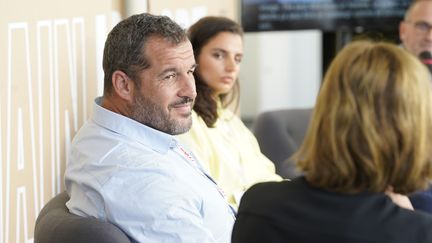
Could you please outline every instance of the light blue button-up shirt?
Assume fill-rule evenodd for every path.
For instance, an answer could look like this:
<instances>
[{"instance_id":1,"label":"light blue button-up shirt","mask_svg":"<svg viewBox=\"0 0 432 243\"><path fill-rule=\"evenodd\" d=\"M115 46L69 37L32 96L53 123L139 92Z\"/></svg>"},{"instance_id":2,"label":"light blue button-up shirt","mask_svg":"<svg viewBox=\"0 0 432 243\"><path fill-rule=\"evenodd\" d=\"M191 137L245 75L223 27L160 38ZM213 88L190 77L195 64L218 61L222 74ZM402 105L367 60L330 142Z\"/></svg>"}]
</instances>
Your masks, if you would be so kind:
<instances>
[{"instance_id":1,"label":"light blue button-up shirt","mask_svg":"<svg viewBox=\"0 0 432 243\"><path fill-rule=\"evenodd\" d=\"M96 98L93 116L77 133L72 142L65 172L65 185L71 199L66 204L72 213L82 216L90 216L111 222L120 228L134 240L138 242L173 242L202 243L207 242L228 243L230 240L234 217L231 209L217 186L194 161L194 156L178 142L175 137L148 127L126 117L108 110L100 106L101 98Z\"/></svg>"}]
</instances>

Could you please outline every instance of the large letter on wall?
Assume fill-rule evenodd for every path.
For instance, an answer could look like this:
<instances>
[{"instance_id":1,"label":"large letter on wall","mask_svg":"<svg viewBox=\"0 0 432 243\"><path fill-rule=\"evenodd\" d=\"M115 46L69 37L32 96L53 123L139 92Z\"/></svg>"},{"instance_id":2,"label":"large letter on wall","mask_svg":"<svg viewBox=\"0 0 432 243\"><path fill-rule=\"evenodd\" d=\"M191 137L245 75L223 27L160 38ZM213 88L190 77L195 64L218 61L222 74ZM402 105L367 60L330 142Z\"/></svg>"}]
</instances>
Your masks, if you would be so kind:
<instances>
[{"instance_id":1,"label":"large letter on wall","mask_svg":"<svg viewBox=\"0 0 432 243\"><path fill-rule=\"evenodd\" d=\"M71 30L70 21L66 19L54 20L54 87L55 131L56 136L55 140L56 160L55 182L56 180L55 190L57 194L63 188L62 181L66 158L66 154L71 137L78 128L77 96L78 84L78 79L76 69L77 64L76 59L77 55L75 51L76 44L73 44Z\"/></svg>"},{"instance_id":2,"label":"large letter on wall","mask_svg":"<svg viewBox=\"0 0 432 243\"><path fill-rule=\"evenodd\" d=\"M4 209L6 215L4 224L5 230L4 242L20 242L29 240L28 237L33 235L33 228L28 227L35 219L35 214L38 210L36 171L36 155L34 119L33 88L31 77L30 53L28 23L9 23L8 33L7 94L6 153L6 186L5 205ZM15 226L15 234L10 235L9 228ZM33 180L23 180L20 178L33 178Z\"/></svg>"}]
</instances>

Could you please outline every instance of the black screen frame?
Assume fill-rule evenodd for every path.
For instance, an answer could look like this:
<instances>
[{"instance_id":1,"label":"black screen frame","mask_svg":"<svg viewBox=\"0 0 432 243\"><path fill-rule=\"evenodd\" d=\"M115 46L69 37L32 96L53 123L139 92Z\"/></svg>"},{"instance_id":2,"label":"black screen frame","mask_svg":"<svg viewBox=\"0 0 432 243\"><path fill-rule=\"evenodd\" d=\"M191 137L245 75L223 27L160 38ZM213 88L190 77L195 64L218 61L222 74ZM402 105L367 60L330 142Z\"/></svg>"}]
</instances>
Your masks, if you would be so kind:
<instances>
[{"instance_id":1,"label":"black screen frame","mask_svg":"<svg viewBox=\"0 0 432 243\"><path fill-rule=\"evenodd\" d=\"M398 28L400 21L402 21L404 13L410 4L412 0L358 0L354 1L350 0L335 0L331 1L321 0L291 0L281 0L277 1L269 0L241 0L241 21L245 32L277 31L290 30L299 30L316 29L328 32L345 31L356 33L367 31L392 31Z\"/></svg>"}]
</instances>

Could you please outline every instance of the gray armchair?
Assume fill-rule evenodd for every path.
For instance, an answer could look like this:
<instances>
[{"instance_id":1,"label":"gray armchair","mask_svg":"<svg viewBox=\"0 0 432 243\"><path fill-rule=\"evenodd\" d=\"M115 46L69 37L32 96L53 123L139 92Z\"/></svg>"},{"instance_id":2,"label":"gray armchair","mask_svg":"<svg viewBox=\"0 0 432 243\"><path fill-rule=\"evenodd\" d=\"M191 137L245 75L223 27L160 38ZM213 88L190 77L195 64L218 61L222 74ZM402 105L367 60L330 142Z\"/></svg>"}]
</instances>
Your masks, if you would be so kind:
<instances>
[{"instance_id":1,"label":"gray armchair","mask_svg":"<svg viewBox=\"0 0 432 243\"><path fill-rule=\"evenodd\" d=\"M68 194L64 191L56 196L47 203L41 211L36 221L34 235L34 242L37 243L129 243L133 242L126 236L126 234L117 227L110 223L101 221L95 218L87 218L78 216L70 213L65 204L69 199Z\"/></svg>"},{"instance_id":2,"label":"gray armchair","mask_svg":"<svg viewBox=\"0 0 432 243\"><path fill-rule=\"evenodd\" d=\"M308 126L312 111L312 109L284 109L282 110L267 111L259 115L252 125L252 130L257 139L261 149L262 153L275 163L276 171L278 174L285 178L292 178L300 174L295 168L294 162L289 159L297 150L303 141Z\"/></svg>"}]
</instances>

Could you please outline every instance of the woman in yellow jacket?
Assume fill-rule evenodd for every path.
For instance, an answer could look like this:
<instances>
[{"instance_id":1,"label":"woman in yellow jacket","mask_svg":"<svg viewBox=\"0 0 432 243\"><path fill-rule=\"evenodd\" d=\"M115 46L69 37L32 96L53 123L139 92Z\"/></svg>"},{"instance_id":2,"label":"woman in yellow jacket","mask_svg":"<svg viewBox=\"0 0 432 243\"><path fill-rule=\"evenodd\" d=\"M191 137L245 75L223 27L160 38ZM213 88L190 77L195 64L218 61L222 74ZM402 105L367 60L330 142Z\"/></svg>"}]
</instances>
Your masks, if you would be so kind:
<instances>
[{"instance_id":1,"label":"woman in yellow jacket","mask_svg":"<svg viewBox=\"0 0 432 243\"><path fill-rule=\"evenodd\" d=\"M191 130L179 138L192 150L204 167L223 190L228 198L230 204L237 208L240 198L244 191L257 182L281 180L280 176L276 174L274 164L262 154L255 137L240 119L228 106L237 108L238 104L239 88L238 76L243 55L243 31L239 24L225 17L204 17L189 28L188 35L193 47L195 58L198 66L194 74L196 83L197 95L193 113L193 122Z\"/></svg>"}]
</instances>

